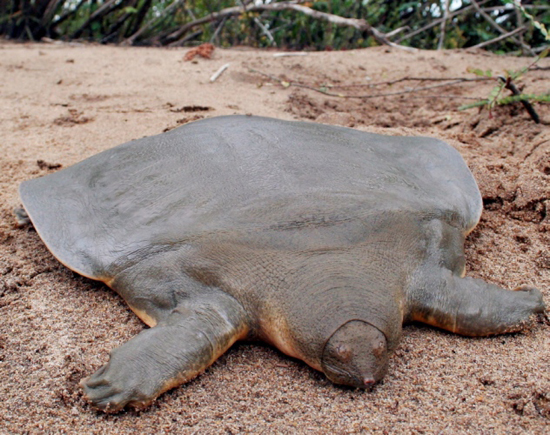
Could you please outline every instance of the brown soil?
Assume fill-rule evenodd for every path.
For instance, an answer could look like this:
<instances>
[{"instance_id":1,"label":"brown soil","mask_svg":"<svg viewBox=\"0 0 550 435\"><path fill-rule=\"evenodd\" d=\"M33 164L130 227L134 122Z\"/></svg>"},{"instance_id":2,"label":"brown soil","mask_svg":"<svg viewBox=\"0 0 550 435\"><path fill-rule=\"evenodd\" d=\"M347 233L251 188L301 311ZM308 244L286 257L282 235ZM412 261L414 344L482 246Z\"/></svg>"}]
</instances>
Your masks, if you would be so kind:
<instances>
[{"instance_id":1,"label":"brown soil","mask_svg":"<svg viewBox=\"0 0 550 435\"><path fill-rule=\"evenodd\" d=\"M120 298L103 285L79 276L57 263L31 227L16 228L12 210L20 205L16 188L21 181L48 173L123 142L166 130L191 120L225 114L244 113L338 124L375 132L435 136L448 141L461 152L478 180L486 208L479 226L467 239L468 273L511 289L525 283L539 287L550 303L550 133L548 124L535 125L520 105L498 107L491 116L484 110L457 111L457 107L467 101L434 95L487 96L493 83L480 82L393 97L362 100L330 97L308 89L275 82L248 68L312 86L374 83L408 76L439 77L469 76L468 66L500 72L525 66L529 60L460 51L406 53L381 47L359 51L311 53L302 57L273 57L273 52L243 49L215 50L210 60L197 57L191 62L182 61L187 50L68 45L4 44L0 44L0 352L0 433L328 433L548 433L550 429L550 326L539 321L523 333L480 339L468 339L420 325L407 326L385 381L371 393L335 387L323 375L269 347L249 344L235 346L199 378L160 397L149 410L107 415L93 411L85 402L77 383L107 361L108 352L144 328ZM529 73L522 82L527 93L549 92L548 59L539 64L547 69ZM365 94L379 90L330 87L331 92ZM230 62L230 67L215 83L208 80L221 65ZM550 122L550 105L535 106L545 123ZM387 92L427 84L395 83Z\"/></svg>"}]
</instances>

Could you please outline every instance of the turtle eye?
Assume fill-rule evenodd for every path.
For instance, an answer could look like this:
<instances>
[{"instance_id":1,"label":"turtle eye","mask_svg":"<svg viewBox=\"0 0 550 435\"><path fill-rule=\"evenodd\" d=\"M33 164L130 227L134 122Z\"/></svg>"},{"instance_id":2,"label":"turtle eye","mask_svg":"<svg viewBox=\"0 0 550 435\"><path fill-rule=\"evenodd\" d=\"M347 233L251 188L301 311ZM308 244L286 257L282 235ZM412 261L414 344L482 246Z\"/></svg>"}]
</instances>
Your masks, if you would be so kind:
<instances>
[{"instance_id":1,"label":"turtle eye","mask_svg":"<svg viewBox=\"0 0 550 435\"><path fill-rule=\"evenodd\" d=\"M379 341L375 346L374 344L372 351L374 355L378 357L382 355L384 353L385 349L385 342L383 341Z\"/></svg>"},{"instance_id":2,"label":"turtle eye","mask_svg":"<svg viewBox=\"0 0 550 435\"><path fill-rule=\"evenodd\" d=\"M351 358L352 354L351 349L346 345L341 344L337 346L336 351L338 359L344 362L348 362Z\"/></svg>"}]
</instances>

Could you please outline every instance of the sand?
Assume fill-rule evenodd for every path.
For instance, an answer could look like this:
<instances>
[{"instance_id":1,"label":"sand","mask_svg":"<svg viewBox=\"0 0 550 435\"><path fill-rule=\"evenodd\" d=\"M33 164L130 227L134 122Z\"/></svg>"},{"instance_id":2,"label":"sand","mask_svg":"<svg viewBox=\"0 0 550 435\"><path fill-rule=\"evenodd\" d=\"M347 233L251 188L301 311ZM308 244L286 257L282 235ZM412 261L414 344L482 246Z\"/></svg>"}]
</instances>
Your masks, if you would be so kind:
<instances>
[{"instance_id":1,"label":"sand","mask_svg":"<svg viewBox=\"0 0 550 435\"><path fill-rule=\"evenodd\" d=\"M365 100L330 97L314 91L273 81L249 68L290 81L299 81L315 88L328 85L333 93L368 94L375 89L337 88L333 85L363 84L398 79L405 76L442 77L470 76L468 66L501 72L526 66L528 59L495 56L482 51L404 52L383 47L355 51L311 53L303 57L273 57L274 52L247 49L215 50L211 59L182 60L187 49L130 48L60 44L0 44L0 333L0 433L201 433L550 433L550 326L540 319L523 333L476 339L465 338L421 325L407 326L384 381L372 393L333 386L323 375L267 346L239 343L196 380L162 395L148 410L106 415L89 408L77 383L107 362L109 351L145 328L118 296L104 285L79 276L57 263L31 227L18 228L11 210L20 205L17 188L21 181L42 175L129 140L158 133L194 119L236 113L318 121L389 134L431 135L447 141L461 152L478 181L486 207L480 223L466 243L468 275L482 278L511 289L523 284L538 286L550 304L550 106L535 106L546 124L534 124L520 105L496 108L490 117L487 111L457 111L463 100L452 98L414 98L410 95ZM475 82L452 88L436 88L419 95L487 96L493 83ZM520 82L528 93L549 92L549 59ZM226 62L231 64L214 84L208 78ZM384 91L397 91L421 83L398 83Z\"/></svg>"}]
</instances>

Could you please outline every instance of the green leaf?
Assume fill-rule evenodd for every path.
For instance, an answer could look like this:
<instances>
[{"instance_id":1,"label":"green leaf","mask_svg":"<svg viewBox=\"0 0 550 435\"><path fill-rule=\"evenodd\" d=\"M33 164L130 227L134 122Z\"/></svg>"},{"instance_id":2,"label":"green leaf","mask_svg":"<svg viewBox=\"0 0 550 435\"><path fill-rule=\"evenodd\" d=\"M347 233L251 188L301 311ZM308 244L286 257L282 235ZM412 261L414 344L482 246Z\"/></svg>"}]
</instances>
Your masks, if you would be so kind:
<instances>
[{"instance_id":1,"label":"green leaf","mask_svg":"<svg viewBox=\"0 0 550 435\"><path fill-rule=\"evenodd\" d=\"M467 72L472 73L478 76L491 78L492 76L492 71L490 70L484 71L478 68L474 68L468 67L467 70Z\"/></svg>"},{"instance_id":2,"label":"green leaf","mask_svg":"<svg viewBox=\"0 0 550 435\"><path fill-rule=\"evenodd\" d=\"M485 99L472 103L460 106L458 109L459 110L467 110L467 109L479 107L487 105L489 102L489 100L488 99Z\"/></svg>"},{"instance_id":3,"label":"green leaf","mask_svg":"<svg viewBox=\"0 0 550 435\"><path fill-rule=\"evenodd\" d=\"M519 95L515 95L502 98L498 102L499 105L504 105L520 101L526 101L541 102L550 103L550 95L546 94L547 95L525 94L521 94Z\"/></svg>"},{"instance_id":4,"label":"green leaf","mask_svg":"<svg viewBox=\"0 0 550 435\"><path fill-rule=\"evenodd\" d=\"M532 15L528 13L522 5L520 0L504 0L505 3L511 4L522 12L525 17L527 17L534 27L538 29L543 35L547 41L550 41L550 36L544 24L536 20Z\"/></svg>"}]
</instances>

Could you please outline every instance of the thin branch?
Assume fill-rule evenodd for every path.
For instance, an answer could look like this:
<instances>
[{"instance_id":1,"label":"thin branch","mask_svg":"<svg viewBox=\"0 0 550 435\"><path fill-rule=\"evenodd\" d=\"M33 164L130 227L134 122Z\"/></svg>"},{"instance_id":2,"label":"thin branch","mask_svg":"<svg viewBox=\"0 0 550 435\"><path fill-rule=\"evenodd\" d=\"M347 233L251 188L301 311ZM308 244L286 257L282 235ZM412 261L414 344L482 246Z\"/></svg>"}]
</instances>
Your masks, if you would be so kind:
<instances>
[{"instance_id":1,"label":"thin branch","mask_svg":"<svg viewBox=\"0 0 550 435\"><path fill-rule=\"evenodd\" d=\"M146 16L152 5L152 0L145 0L135 15L136 15L136 18L132 24L131 28L126 30L124 35L125 37L130 36L140 29L139 28L142 26L144 19L145 21ZM139 0L136 0L136 7L137 5Z\"/></svg>"},{"instance_id":2,"label":"thin branch","mask_svg":"<svg viewBox=\"0 0 550 435\"><path fill-rule=\"evenodd\" d=\"M472 4L478 13L495 29L501 34L505 34L508 32L499 25L485 12L481 8L479 3L475 0L471 0ZM531 47L526 44L521 42L518 38L512 37L515 43L523 48L528 51L531 55L535 55Z\"/></svg>"},{"instance_id":3,"label":"thin branch","mask_svg":"<svg viewBox=\"0 0 550 435\"><path fill-rule=\"evenodd\" d=\"M103 17L122 5L122 2L119 2L119 0L109 0L91 14L89 18L70 36L70 39L74 39L78 38L89 25L93 22Z\"/></svg>"},{"instance_id":4,"label":"thin branch","mask_svg":"<svg viewBox=\"0 0 550 435\"><path fill-rule=\"evenodd\" d=\"M249 71L261 75L279 83L280 84L285 87L293 86L310 90L323 94L323 95L348 99L368 99L409 94L422 91L476 81L483 81L488 79L486 78L459 78L449 81L446 78L447 82L406 90L386 93L359 95L346 95L337 93L329 92L323 87L316 87L297 82L283 80L277 77L249 67ZM403 78L396 81L404 81L410 78ZM470 99L469 97L465 97L465 99ZM477 100L479 98L473 98Z\"/></svg>"},{"instance_id":5,"label":"thin branch","mask_svg":"<svg viewBox=\"0 0 550 435\"><path fill-rule=\"evenodd\" d=\"M483 8L483 10L488 12L493 11L501 11L506 10L511 12L516 8L513 8L513 6L502 5L504 6L498 6ZM550 6L534 5L522 5L525 9L540 10L545 10L550 9Z\"/></svg>"},{"instance_id":6,"label":"thin branch","mask_svg":"<svg viewBox=\"0 0 550 435\"><path fill-rule=\"evenodd\" d=\"M51 26L53 28L54 28L62 23L67 19L78 12L80 8L86 1L87 0L81 0L76 6L75 8L71 10L71 9L67 11L58 18L54 20Z\"/></svg>"},{"instance_id":7,"label":"thin branch","mask_svg":"<svg viewBox=\"0 0 550 435\"><path fill-rule=\"evenodd\" d=\"M477 101L481 100L480 98L476 97L471 97L456 95L448 95L437 94L433 95L413 95L406 97L411 99L430 98L436 98L455 99L475 100Z\"/></svg>"},{"instance_id":8,"label":"thin branch","mask_svg":"<svg viewBox=\"0 0 550 435\"><path fill-rule=\"evenodd\" d=\"M439 19L435 20L421 28L407 34L397 40L396 43L398 44L415 36L440 24L444 21L444 17ZM454 12L449 14L447 18L448 19L455 17L455 16L463 14L475 8L471 5L466 7L465 7ZM488 2L490 0L484 0L478 3L482 5Z\"/></svg>"},{"instance_id":9,"label":"thin branch","mask_svg":"<svg viewBox=\"0 0 550 435\"><path fill-rule=\"evenodd\" d=\"M443 20L441 23L440 32L440 36L437 48L437 50L439 50L443 49L446 31L446 25L449 15L449 0L443 0L444 6L444 11Z\"/></svg>"},{"instance_id":10,"label":"thin branch","mask_svg":"<svg viewBox=\"0 0 550 435\"><path fill-rule=\"evenodd\" d=\"M508 38L512 36L525 31L527 27L522 27L514 30L505 34L495 38L488 41L483 42L468 48L482 48L484 47Z\"/></svg>"},{"instance_id":11,"label":"thin branch","mask_svg":"<svg viewBox=\"0 0 550 435\"><path fill-rule=\"evenodd\" d=\"M516 15L517 27L520 28L524 27L523 14L520 9L516 7L515 10ZM525 44L523 37L523 33L517 36L519 36L519 40L522 45Z\"/></svg>"},{"instance_id":12,"label":"thin branch","mask_svg":"<svg viewBox=\"0 0 550 435\"><path fill-rule=\"evenodd\" d=\"M329 22L338 26L348 27L352 27L362 32L365 32L373 36L379 43L402 49L409 51L416 51L413 48L401 46L390 41L385 34L370 25L363 19L346 18L339 16L315 10L292 1L286 1L277 3L263 4L252 4L247 7L248 12L277 11L290 10L302 13L313 18ZM241 15L243 9L239 6L226 8L186 24L176 31L166 37L168 41L176 41L170 43L171 46L178 45L177 41L189 30L194 27L200 25L213 21L217 21L227 16Z\"/></svg>"},{"instance_id":13,"label":"thin branch","mask_svg":"<svg viewBox=\"0 0 550 435\"><path fill-rule=\"evenodd\" d=\"M273 36L267 27L263 24L259 18L255 17L254 16L254 21L260 28L262 32L269 40L272 46L276 47L278 45L277 44Z\"/></svg>"},{"instance_id":14,"label":"thin branch","mask_svg":"<svg viewBox=\"0 0 550 435\"><path fill-rule=\"evenodd\" d=\"M121 45L133 45L134 41L140 36L147 30L154 25L168 14L172 12L176 7L185 2L185 0L175 0L172 4L162 11L159 15L154 17L142 26L142 27L129 37L123 41Z\"/></svg>"},{"instance_id":15,"label":"thin branch","mask_svg":"<svg viewBox=\"0 0 550 435\"><path fill-rule=\"evenodd\" d=\"M41 25L45 27L49 27L50 24L52 19L53 18L56 11L64 0L50 0L43 14L41 21Z\"/></svg>"},{"instance_id":16,"label":"thin branch","mask_svg":"<svg viewBox=\"0 0 550 435\"><path fill-rule=\"evenodd\" d=\"M521 102L535 123L540 124L540 118L536 111L528 100L521 100ZM521 95L521 93L517 88L510 77L506 78L502 77L498 78L505 83L505 88L511 91L514 96Z\"/></svg>"},{"instance_id":17,"label":"thin branch","mask_svg":"<svg viewBox=\"0 0 550 435\"><path fill-rule=\"evenodd\" d=\"M363 87L367 87L390 86L401 82L408 81L454 81L458 80L465 81L486 81L493 80L492 78L486 77L467 78L459 77L446 77L448 78L440 77L407 77L409 76L397 79L388 81L372 83L360 84L338 85L331 85L332 88L342 88Z\"/></svg>"},{"instance_id":18,"label":"thin branch","mask_svg":"<svg viewBox=\"0 0 550 435\"><path fill-rule=\"evenodd\" d=\"M215 39L216 39L223 28L228 18L227 16L223 18L220 23L217 27L215 31L210 40L210 43L213 43Z\"/></svg>"},{"instance_id":19,"label":"thin branch","mask_svg":"<svg viewBox=\"0 0 550 435\"><path fill-rule=\"evenodd\" d=\"M406 25L393 30L387 33L386 32L386 37L390 38L393 37L406 30L410 30L410 26Z\"/></svg>"}]
</instances>

